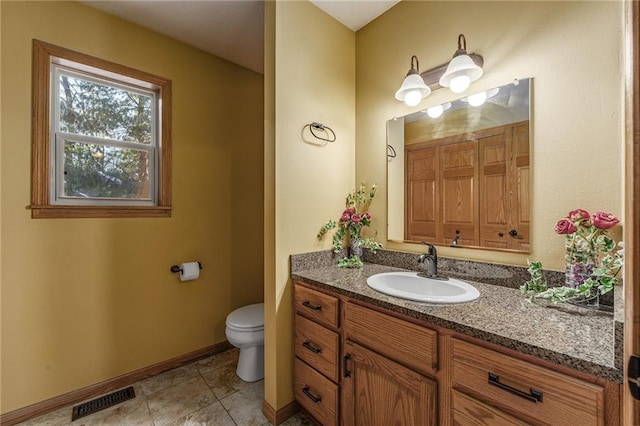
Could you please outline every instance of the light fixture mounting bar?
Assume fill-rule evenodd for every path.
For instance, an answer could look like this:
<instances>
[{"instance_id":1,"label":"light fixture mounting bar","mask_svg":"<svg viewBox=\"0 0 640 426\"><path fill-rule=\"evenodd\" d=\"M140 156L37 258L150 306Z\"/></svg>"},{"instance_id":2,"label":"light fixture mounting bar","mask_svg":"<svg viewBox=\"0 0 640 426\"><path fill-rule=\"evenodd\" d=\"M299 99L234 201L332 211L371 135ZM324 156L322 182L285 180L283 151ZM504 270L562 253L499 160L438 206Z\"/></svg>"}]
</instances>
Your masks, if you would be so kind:
<instances>
[{"instance_id":1,"label":"light fixture mounting bar","mask_svg":"<svg viewBox=\"0 0 640 426\"><path fill-rule=\"evenodd\" d=\"M442 88L442 87L439 83L440 78L446 70L449 62L446 63L421 73L420 74L423 79L425 83L432 91ZM469 54L469 56L477 66L482 67L484 62L483 57L474 53Z\"/></svg>"}]
</instances>

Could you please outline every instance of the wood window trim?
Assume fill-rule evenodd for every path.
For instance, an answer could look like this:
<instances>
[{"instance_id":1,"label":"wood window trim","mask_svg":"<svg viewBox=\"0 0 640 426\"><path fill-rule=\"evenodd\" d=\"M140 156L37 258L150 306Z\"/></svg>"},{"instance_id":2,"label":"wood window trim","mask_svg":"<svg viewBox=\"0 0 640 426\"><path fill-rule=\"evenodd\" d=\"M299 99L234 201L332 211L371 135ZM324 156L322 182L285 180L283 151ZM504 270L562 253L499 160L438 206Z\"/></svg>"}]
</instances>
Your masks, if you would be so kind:
<instances>
[{"instance_id":1,"label":"wood window trim","mask_svg":"<svg viewBox=\"0 0 640 426\"><path fill-rule=\"evenodd\" d=\"M170 217L172 208L171 180L171 163L172 159L171 148L171 80L131 68L34 39L33 44L33 75L32 88L33 92L32 115L32 151L31 168L32 182L31 203L30 207L33 218L105 218L128 217ZM52 57L67 60L127 77L145 81L159 87L159 99L161 103L161 140L158 170L157 206L83 206L55 205L50 202L50 159L49 155L50 145L50 68Z\"/></svg>"}]
</instances>

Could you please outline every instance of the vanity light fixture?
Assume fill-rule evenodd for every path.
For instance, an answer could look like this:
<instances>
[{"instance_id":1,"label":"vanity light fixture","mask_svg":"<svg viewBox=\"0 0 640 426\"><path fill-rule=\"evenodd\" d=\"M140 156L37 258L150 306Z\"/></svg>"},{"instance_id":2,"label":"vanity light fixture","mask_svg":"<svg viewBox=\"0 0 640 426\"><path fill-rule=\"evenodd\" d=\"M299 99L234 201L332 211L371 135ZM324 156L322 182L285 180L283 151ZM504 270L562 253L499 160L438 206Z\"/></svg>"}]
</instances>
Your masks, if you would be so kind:
<instances>
[{"instance_id":1,"label":"vanity light fixture","mask_svg":"<svg viewBox=\"0 0 640 426\"><path fill-rule=\"evenodd\" d=\"M477 65L467 53L466 48L466 39L463 34L459 34L458 39L458 49L454 54L452 59L449 63L446 70L439 80L439 84L443 87L449 87L452 92L457 93L463 92L469 87L470 83L480 78L483 73L482 67Z\"/></svg>"},{"instance_id":2,"label":"vanity light fixture","mask_svg":"<svg viewBox=\"0 0 640 426\"><path fill-rule=\"evenodd\" d=\"M399 90L396 92L395 97L397 100L404 101L407 106L416 106L431 93L431 89L426 84L419 72L419 64L417 56L413 55L411 58L411 67L406 76ZM414 65L414 59L415 61L415 68Z\"/></svg>"},{"instance_id":3,"label":"vanity light fixture","mask_svg":"<svg viewBox=\"0 0 640 426\"><path fill-rule=\"evenodd\" d=\"M437 105L436 105L427 109L426 112L428 116L434 119L439 117L447 110L451 107L451 102L446 102L448 103Z\"/></svg>"}]
</instances>

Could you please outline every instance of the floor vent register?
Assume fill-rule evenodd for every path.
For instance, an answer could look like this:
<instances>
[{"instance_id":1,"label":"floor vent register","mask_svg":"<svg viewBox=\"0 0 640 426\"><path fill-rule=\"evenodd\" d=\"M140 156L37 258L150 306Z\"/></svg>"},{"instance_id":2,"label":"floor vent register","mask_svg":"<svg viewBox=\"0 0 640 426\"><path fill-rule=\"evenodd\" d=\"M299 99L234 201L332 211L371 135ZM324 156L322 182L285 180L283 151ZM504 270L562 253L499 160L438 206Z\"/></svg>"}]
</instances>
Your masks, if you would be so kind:
<instances>
[{"instance_id":1,"label":"floor vent register","mask_svg":"<svg viewBox=\"0 0 640 426\"><path fill-rule=\"evenodd\" d=\"M89 415L131 399L135 398L135 393L133 387L129 387L122 389L100 397L75 406L73 408L72 417L72 421Z\"/></svg>"}]
</instances>

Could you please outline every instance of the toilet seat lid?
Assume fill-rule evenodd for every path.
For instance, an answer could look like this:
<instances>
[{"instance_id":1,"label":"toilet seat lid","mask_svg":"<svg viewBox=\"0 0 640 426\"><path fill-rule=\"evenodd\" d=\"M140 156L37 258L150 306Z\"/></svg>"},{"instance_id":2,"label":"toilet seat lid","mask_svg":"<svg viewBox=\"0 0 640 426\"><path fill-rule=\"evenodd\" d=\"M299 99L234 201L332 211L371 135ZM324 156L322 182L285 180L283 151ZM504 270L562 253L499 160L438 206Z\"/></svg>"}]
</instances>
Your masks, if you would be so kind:
<instances>
[{"instance_id":1,"label":"toilet seat lid","mask_svg":"<svg viewBox=\"0 0 640 426\"><path fill-rule=\"evenodd\" d=\"M255 304L244 306L235 310L227 316L226 326L236 329L249 330L264 328L264 306L263 302L258 304Z\"/></svg>"}]
</instances>

